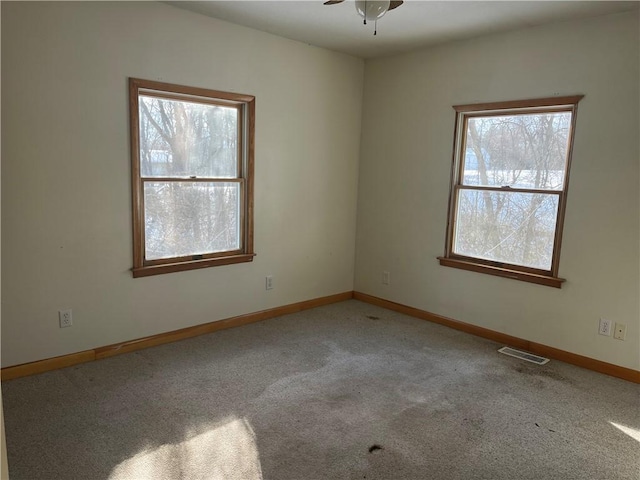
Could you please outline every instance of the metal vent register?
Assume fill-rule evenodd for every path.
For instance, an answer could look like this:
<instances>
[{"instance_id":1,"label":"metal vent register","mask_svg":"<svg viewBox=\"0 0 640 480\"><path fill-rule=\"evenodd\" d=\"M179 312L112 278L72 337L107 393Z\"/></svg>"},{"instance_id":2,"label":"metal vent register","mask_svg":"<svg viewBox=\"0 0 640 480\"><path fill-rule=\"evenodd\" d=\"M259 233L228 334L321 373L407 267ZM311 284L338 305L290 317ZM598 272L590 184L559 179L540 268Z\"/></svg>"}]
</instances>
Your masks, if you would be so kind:
<instances>
[{"instance_id":1,"label":"metal vent register","mask_svg":"<svg viewBox=\"0 0 640 480\"><path fill-rule=\"evenodd\" d=\"M530 353L518 350L508 347L504 347L500 349L499 348L498 352L514 357L534 363L539 365L543 365L550 361L548 358L541 357Z\"/></svg>"}]
</instances>

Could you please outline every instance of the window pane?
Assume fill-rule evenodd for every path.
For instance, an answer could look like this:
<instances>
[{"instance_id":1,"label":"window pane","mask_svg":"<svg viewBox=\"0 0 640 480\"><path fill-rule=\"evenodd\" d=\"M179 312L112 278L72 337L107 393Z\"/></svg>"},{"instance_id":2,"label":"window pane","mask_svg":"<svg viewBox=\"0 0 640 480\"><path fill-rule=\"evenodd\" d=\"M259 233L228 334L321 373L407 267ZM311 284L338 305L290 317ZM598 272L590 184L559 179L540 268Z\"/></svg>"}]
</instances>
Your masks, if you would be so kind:
<instances>
[{"instance_id":1,"label":"window pane","mask_svg":"<svg viewBox=\"0 0 640 480\"><path fill-rule=\"evenodd\" d=\"M454 243L453 250L455 254L546 270L551 269L559 195L510 192L497 192L460 189L458 195Z\"/></svg>"},{"instance_id":2,"label":"window pane","mask_svg":"<svg viewBox=\"0 0 640 480\"><path fill-rule=\"evenodd\" d=\"M468 117L466 133L466 149L464 159L464 177L461 184L468 185L493 186L510 186L516 188L528 188L561 190L564 184L571 119L571 112L509 115L478 117Z\"/></svg>"},{"instance_id":3,"label":"window pane","mask_svg":"<svg viewBox=\"0 0 640 480\"><path fill-rule=\"evenodd\" d=\"M145 258L149 260L236 250L240 248L240 184L236 182L145 182L144 187L145 215Z\"/></svg>"},{"instance_id":4,"label":"window pane","mask_svg":"<svg viewBox=\"0 0 640 480\"><path fill-rule=\"evenodd\" d=\"M139 127L141 176L146 177L168 176L173 177L206 177L233 178L238 176L238 112L237 108L139 95Z\"/></svg>"}]
</instances>

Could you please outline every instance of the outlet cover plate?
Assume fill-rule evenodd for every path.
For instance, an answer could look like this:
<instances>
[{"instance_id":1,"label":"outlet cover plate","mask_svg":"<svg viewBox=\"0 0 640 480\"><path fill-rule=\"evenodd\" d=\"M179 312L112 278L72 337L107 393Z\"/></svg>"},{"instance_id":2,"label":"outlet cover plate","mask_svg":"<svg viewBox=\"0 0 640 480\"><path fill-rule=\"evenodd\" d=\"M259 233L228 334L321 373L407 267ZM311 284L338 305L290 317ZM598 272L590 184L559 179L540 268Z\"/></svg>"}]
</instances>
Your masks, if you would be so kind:
<instances>
[{"instance_id":1,"label":"outlet cover plate","mask_svg":"<svg viewBox=\"0 0 640 480\"><path fill-rule=\"evenodd\" d=\"M60 328L64 328L72 326L73 324L72 310L70 309L66 309L64 310L60 310L59 313L59 324Z\"/></svg>"},{"instance_id":2,"label":"outlet cover plate","mask_svg":"<svg viewBox=\"0 0 640 480\"><path fill-rule=\"evenodd\" d=\"M609 336L611 335L611 331L612 323L611 321L603 318L600 318L599 327L598 333L602 335Z\"/></svg>"},{"instance_id":3,"label":"outlet cover plate","mask_svg":"<svg viewBox=\"0 0 640 480\"><path fill-rule=\"evenodd\" d=\"M626 324L617 323L615 324L614 333L614 338L620 340L625 340L626 334Z\"/></svg>"}]
</instances>

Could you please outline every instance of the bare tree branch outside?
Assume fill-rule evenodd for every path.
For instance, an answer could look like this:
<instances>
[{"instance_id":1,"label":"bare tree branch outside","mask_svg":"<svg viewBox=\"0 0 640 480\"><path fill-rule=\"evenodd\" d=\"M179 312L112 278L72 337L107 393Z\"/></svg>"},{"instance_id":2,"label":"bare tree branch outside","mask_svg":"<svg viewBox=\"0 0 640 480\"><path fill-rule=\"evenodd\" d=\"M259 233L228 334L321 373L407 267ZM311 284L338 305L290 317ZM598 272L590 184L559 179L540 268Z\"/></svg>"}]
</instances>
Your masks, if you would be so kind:
<instances>
[{"instance_id":1,"label":"bare tree branch outside","mask_svg":"<svg viewBox=\"0 0 640 480\"><path fill-rule=\"evenodd\" d=\"M455 254L545 270L551 270L560 191L564 188L571 123L571 112L558 112L476 116L467 117L464 133L466 138L462 175L456 194L456 218L453 250Z\"/></svg>"},{"instance_id":2,"label":"bare tree branch outside","mask_svg":"<svg viewBox=\"0 0 640 480\"><path fill-rule=\"evenodd\" d=\"M240 249L240 204L242 183L235 180L239 177L238 146L238 109L234 107L140 95L139 100L140 168L144 186L145 222L145 258L150 260L235 250Z\"/></svg>"}]
</instances>

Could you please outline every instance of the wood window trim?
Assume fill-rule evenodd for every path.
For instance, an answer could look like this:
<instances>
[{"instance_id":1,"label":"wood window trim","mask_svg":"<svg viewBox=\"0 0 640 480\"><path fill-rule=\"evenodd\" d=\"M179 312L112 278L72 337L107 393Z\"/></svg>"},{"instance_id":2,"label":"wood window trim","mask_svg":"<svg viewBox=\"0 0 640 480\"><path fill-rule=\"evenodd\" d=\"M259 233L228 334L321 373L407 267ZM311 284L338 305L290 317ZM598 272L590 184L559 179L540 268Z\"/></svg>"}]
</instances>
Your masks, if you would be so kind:
<instances>
[{"instance_id":1,"label":"wood window trim","mask_svg":"<svg viewBox=\"0 0 640 480\"><path fill-rule=\"evenodd\" d=\"M503 277L557 288L561 288L562 284L567 279L518 270L481 263L478 259L466 260L455 256L445 257L438 257L440 265L480 273Z\"/></svg>"},{"instance_id":2,"label":"wood window trim","mask_svg":"<svg viewBox=\"0 0 640 480\"><path fill-rule=\"evenodd\" d=\"M454 110L459 113L474 112L489 112L494 110L501 112L497 114L505 114L504 111L509 110L534 109L542 107L550 107L552 112L554 107L565 107L571 105L576 105L585 95L572 95L574 96L550 97L521 100L496 102L472 104L460 105L453 106ZM548 108L542 111L550 111Z\"/></svg>"},{"instance_id":3,"label":"wood window trim","mask_svg":"<svg viewBox=\"0 0 640 480\"><path fill-rule=\"evenodd\" d=\"M132 170L133 267L132 272L133 278L232 264L251 262L256 255L254 251L254 167L255 145L255 96L194 87L129 77L130 150ZM142 177L139 154L140 145L139 130L139 95L148 95L160 98L191 101L223 106L234 106L238 109L239 149L239 176L230 178L185 178L184 181L235 182L239 183L243 192L240 201L240 239L241 247L238 251L204 254L168 259L145 261L144 254L145 243L144 234L144 182L146 177ZM155 181L182 181L174 177L166 178L154 176Z\"/></svg>"},{"instance_id":4,"label":"wood window trim","mask_svg":"<svg viewBox=\"0 0 640 480\"><path fill-rule=\"evenodd\" d=\"M445 252L443 256L437 256L440 265L475 272L488 274L551 287L560 288L566 279L558 277L559 264L571 162L573 150L578 103L584 95L569 96L462 105L452 106L456 113L454 126L453 155L448 206ZM466 131L467 119L475 117L496 116L523 113L560 112L568 110L572 113L567 154L565 179L563 189L555 191L545 190L544 193L558 195L558 210L551 267L549 271L459 255L453 252L453 245L455 225L456 191L467 188L460 181L463 164L462 158L466 145L466 135L461 135L460 130ZM477 190L537 193L538 189L507 188L478 186Z\"/></svg>"},{"instance_id":5,"label":"wood window trim","mask_svg":"<svg viewBox=\"0 0 640 480\"><path fill-rule=\"evenodd\" d=\"M196 260L187 261L172 263L167 263L156 265L148 265L132 269L134 278L143 277L161 274L185 271L204 268L248 262L252 262L256 254L243 254L245 253L231 256L226 256Z\"/></svg>"}]
</instances>

